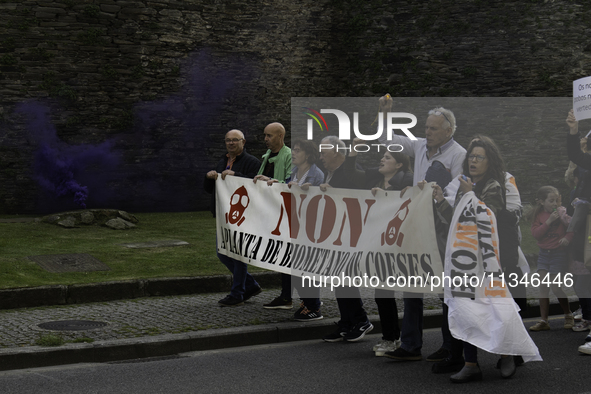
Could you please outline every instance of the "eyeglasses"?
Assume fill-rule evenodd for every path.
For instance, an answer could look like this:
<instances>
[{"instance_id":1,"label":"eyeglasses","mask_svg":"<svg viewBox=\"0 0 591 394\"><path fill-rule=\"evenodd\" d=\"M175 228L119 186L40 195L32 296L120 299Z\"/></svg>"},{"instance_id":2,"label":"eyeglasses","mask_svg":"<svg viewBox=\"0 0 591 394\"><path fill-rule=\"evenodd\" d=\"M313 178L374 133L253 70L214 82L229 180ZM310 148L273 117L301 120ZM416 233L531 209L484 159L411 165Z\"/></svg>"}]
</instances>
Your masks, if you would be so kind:
<instances>
[{"instance_id":1,"label":"eyeglasses","mask_svg":"<svg viewBox=\"0 0 591 394\"><path fill-rule=\"evenodd\" d=\"M238 139L239 138L235 138L231 139L225 139L225 143L237 143L243 140L242 138Z\"/></svg>"},{"instance_id":2,"label":"eyeglasses","mask_svg":"<svg viewBox=\"0 0 591 394\"><path fill-rule=\"evenodd\" d=\"M443 112L435 110L431 110L427 113L430 115L442 116L447 120L450 125L450 127L452 123Z\"/></svg>"},{"instance_id":3,"label":"eyeglasses","mask_svg":"<svg viewBox=\"0 0 591 394\"><path fill-rule=\"evenodd\" d=\"M486 157L481 155L469 155L468 158L469 161L473 161L476 160L477 162L481 162L486 159Z\"/></svg>"}]
</instances>

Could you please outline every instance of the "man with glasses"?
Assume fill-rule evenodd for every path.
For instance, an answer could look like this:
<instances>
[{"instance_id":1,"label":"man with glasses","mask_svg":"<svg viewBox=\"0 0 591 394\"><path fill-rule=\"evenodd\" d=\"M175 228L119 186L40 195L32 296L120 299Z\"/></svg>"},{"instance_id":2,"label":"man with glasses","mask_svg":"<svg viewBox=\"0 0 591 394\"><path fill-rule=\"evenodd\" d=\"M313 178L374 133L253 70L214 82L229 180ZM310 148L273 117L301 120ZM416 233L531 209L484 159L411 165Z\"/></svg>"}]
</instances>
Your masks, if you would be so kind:
<instances>
[{"instance_id":1,"label":"man with glasses","mask_svg":"<svg viewBox=\"0 0 591 394\"><path fill-rule=\"evenodd\" d=\"M244 148L245 140L243 133L239 130L234 129L225 134L225 144L227 153L222 156L215 169L208 172L205 177L204 184L204 188L207 192L212 194L210 208L215 218L216 211L215 204L215 182L220 174L222 181L229 175L248 178L252 178L256 175L261 163L256 157L247 153ZM218 302L222 306L231 306L242 305L245 301L261 292L261 287L247 271L247 264L229 257L223 254L217 253L218 259L229 269L233 276L233 281L230 294Z\"/></svg>"},{"instance_id":2,"label":"man with glasses","mask_svg":"<svg viewBox=\"0 0 591 394\"><path fill-rule=\"evenodd\" d=\"M453 139L456 128L456 120L453 112L442 107L438 107L428 112L428 116L425 126L425 138L419 138L412 140L405 136L393 135L393 139L389 141L382 137L379 142L387 144L400 144L403 148L402 152L414 158L414 171L413 186L427 178L427 173L432 166L431 173L435 168L443 166L450 174L452 179L457 178L462 172L463 161L467 151ZM404 313L401 331L401 347L391 352L387 352L385 356L402 361L417 361L421 360L423 316L423 301L422 294L404 293ZM445 360L452 356L452 338L446 323L447 319L446 318L442 329L444 343L440 349L427 357L427 361L440 362ZM391 112L393 102L389 94L380 98L380 112L386 113ZM441 222L436 220L435 227L439 237ZM445 247L438 239L438 245L441 253ZM447 308L444 303L444 313L447 313ZM405 189L400 194L404 194Z\"/></svg>"}]
</instances>

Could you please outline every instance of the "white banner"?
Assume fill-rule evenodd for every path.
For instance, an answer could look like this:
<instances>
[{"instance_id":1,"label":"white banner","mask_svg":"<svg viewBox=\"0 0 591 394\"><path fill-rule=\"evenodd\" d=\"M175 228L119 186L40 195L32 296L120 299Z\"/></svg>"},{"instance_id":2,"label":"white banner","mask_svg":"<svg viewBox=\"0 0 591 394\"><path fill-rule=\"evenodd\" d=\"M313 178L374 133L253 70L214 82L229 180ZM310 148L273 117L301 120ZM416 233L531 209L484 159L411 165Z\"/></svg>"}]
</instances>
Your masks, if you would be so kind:
<instances>
[{"instance_id":1,"label":"white banner","mask_svg":"<svg viewBox=\"0 0 591 394\"><path fill-rule=\"evenodd\" d=\"M522 355L525 361L542 361L538 349L528 334L518 313L518 308L501 277L502 272L499 262L498 239L495 215L471 192L464 195L456 207L450 228L446 250L446 258L445 272L450 281L445 283L445 301L449 308L448 320L451 333L456 338L474 345L489 352L504 355Z\"/></svg>"},{"instance_id":2,"label":"white banner","mask_svg":"<svg viewBox=\"0 0 591 394\"><path fill-rule=\"evenodd\" d=\"M374 197L369 190L331 189L322 193L318 187L310 187L307 192L296 186L289 188L284 184L276 183L269 187L265 182L254 183L252 179L229 176L224 180L218 177L216 188L217 245L220 253L259 267L300 277L309 276L332 286L338 276L347 285L409 291L417 293L442 293L442 264L436 242L432 202L432 189L428 184L422 192L416 187L407 191L402 199L399 191L381 191Z\"/></svg>"},{"instance_id":3,"label":"white banner","mask_svg":"<svg viewBox=\"0 0 591 394\"><path fill-rule=\"evenodd\" d=\"M591 118L591 77L586 77L573 81L573 108L575 117L577 121L585 119Z\"/></svg>"}]
</instances>

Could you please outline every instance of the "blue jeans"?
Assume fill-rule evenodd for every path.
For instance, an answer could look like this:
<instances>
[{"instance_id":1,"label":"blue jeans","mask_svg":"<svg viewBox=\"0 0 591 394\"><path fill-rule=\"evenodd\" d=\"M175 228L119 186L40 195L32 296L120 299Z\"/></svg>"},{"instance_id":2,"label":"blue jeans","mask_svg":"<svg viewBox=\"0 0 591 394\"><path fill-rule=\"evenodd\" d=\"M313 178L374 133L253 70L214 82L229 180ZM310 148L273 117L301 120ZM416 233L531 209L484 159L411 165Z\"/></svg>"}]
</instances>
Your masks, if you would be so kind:
<instances>
[{"instance_id":1,"label":"blue jeans","mask_svg":"<svg viewBox=\"0 0 591 394\"><path fill-rule=\"evenodd\" d=\"M228 269L232 273L233 279L230 295L235 298L242 300L245 292L249 292L254 290L260 286L252 276L247 272L247 264L222 254L216 253L219 259ZM217 242L216 244L216 250L217 248Z\"/></svg>"},{"instance_id":2,"label":"blue jeans","mask_svg":"<svg viewBox=\"0 0 591 394\"><path fill-rule=\"evenodd\" d=\"M423 301L422 294L419 299L417 294L412 294L404 293L404 313L401 331L401 348L410 352L420 352L422 348L423 318Z\"/></svg>"}]
</instances>

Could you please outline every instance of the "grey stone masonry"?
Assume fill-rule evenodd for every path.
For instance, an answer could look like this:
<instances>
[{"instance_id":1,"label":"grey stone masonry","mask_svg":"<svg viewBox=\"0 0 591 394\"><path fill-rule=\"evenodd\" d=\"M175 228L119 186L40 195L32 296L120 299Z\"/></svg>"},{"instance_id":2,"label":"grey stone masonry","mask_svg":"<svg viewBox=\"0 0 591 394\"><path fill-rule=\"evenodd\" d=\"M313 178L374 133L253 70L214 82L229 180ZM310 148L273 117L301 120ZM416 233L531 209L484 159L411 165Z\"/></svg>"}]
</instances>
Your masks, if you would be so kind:
<instances>
[{"instance_id":1,"label":"grey stone masonry","mask_svg":"<svg viewBox=\"0 0 591 394\"><path fill-rule=\"evenodd\" d=\"M206 210L210 197L203 191L201 177L214 166L224 149L223 134L234 127L246 132L249 152L259 157L265 150L262 133L265 125L276 120L290 127L290 97L379 97L388 92L395 97L572 97L572 81L588 75L591 63L588 17L591 2L559 0L482 1L462 0L386 2L382 1L277 0L193 1L156 0L145 2L98 0L92 2L18 0L0 2L0 205L0 213L53 212L73 208L69 194L51 194L60 186L39 182L39 152L43 144L67 156L78 148L99 147L109 160L74 170L82 187L88 186L88 207L115 206L132 212ZM544 120L518 131L491 128L485 133L504 142L503 152L528 202L537 188L546 183L562 187L562 175L568 163L561 130L546 128ZM32 114L22 109L33 102L40 102L45 114L31 127ZM458 137L464 145L475 131L458 126Z\"/></svg>"}]
</instances>

